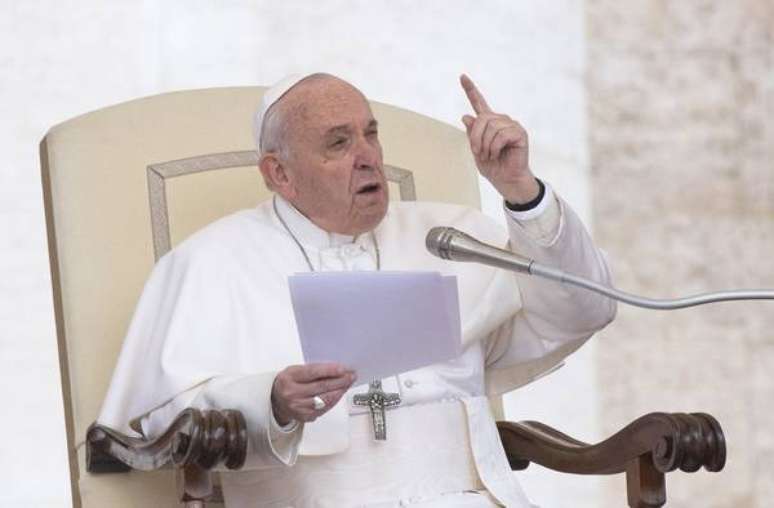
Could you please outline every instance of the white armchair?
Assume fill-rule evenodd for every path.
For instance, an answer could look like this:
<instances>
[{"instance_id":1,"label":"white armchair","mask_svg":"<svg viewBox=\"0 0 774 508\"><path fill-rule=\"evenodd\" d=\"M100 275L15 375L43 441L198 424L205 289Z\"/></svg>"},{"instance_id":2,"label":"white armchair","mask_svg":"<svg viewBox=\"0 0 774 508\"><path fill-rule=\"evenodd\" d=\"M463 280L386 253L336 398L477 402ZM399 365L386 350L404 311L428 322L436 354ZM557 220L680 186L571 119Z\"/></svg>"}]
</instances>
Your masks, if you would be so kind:
<instances>
[{"instance_id":1,"label":"white armchair","mask_svg":"<svg viewBox=\"0 0 774 508\"><path fill-rule=\"evenodd\" d=\"M102 427L90 427L99 412L133 309L156 259L198 228L237 209L252 207L268 196L258 172L251 134L251 117L264 90L258 86L184 91L143 98L92 112L53 127L41 142L40 150L74 507L176 506L181 500L195 506L214 497L208 469L219 462L238 468L244 455L244 425L238 413L185 411L164 435L152 444ZM658 415L647 417L602 444L590 447L536 423L500 423L501 435L514 468L523 468L532 460L561 471L583 474L628 473L631 506L656 506L664 495L663 474L675 468L721 470L726 451L720 426L708 415ZM479 206L478 180L463 131L394 106L371 103L377 117L393 199L423 199ZM121 474L96 474L100 471L125 471ZM179 492L175 487L175 474L181 479ZM495 413L503 417L495 401Z\"/></svg>"}]
</instances>

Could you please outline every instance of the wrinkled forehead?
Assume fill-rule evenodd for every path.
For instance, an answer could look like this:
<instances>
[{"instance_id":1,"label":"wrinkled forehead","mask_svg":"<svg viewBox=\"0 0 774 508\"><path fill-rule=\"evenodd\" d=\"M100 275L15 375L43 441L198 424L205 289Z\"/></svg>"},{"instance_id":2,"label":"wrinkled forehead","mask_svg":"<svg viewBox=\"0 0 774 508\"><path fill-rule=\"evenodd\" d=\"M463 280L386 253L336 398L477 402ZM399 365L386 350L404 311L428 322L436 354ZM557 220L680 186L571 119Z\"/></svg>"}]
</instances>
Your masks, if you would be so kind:
<instances>
[{"instance_id":1,"label":"wrinkled forehead","mask_svg":"<svg viewBox=\"0 0 774 508\"><path fill-rule=\"evenodd\" d=\"M343 126L358 128L365 127L373 121L373 115L370 106L362 92L347 82L331 77L327 77L300 83L290 91L283 99L283 106L287 107L288 118L294 130L298 129L309 134L323 134L331 129Z\"/></svg>"}]
</instances>

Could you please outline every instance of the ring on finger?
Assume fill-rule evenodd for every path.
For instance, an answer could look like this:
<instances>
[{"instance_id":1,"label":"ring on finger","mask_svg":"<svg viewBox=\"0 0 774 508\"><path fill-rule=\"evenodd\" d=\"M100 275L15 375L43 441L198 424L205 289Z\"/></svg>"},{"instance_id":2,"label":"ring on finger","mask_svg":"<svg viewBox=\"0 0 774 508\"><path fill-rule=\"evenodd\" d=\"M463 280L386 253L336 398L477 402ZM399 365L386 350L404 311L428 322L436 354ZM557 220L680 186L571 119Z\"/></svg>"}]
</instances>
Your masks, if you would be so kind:
<instances>
[{"instance_id":1,"label":"ring on finger","mask_svg":"<svg viewBox=\"0 0 774 508\"><path fill-rule=\"evenodd\" d=\"M325 408L327 404L326 403L319 395L313 397L313 401L314 409L317 410L321 410Z\"/></svg>"}]
</instances>

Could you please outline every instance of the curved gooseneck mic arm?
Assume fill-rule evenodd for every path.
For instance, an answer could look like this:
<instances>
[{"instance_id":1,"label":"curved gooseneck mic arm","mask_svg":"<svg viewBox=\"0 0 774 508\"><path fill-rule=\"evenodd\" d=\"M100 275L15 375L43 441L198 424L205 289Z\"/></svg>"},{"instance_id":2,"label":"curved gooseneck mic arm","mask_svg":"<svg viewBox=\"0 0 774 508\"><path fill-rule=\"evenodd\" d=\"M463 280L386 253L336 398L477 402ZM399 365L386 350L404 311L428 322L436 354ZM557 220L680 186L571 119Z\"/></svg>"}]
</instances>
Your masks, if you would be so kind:
<instances>
[{"instance_id":1,"label":"curved gooseneck mic arm","mask_svg":"<svg viewBox=\"0 0 774 508\"><path fill-rule=\"evenodd\" d=\"M426 244L428 251L443 259L470 262L476 262L504 269L537 276L587 289L624 303L640 307L661 310L673 310L716 302L742 300L774 300L774 290L767 289L747 290L731 290L699 294L682 298L668 299L651 299L624 292L612 287L603 285L579 276L573 275L551 267L539 264L533 260L512 252L489 245L451 227L434 227L427 233Z\"/></svg>"}]
</instances>

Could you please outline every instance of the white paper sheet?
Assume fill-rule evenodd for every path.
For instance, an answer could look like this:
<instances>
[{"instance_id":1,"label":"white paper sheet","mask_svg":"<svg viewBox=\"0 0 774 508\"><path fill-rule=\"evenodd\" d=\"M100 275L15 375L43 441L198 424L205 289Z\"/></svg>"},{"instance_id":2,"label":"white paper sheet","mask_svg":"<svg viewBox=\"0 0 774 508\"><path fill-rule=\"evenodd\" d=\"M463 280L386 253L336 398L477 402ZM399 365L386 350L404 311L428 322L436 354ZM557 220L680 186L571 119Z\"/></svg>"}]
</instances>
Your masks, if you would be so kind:
<instances>
[{"instance_id":1,"label":"white paper sheet","mask_svg":"<svg viewBox=\"0 0 774 508\"><path fill-rule=\"evenodd\" d=\"M456 276L443 276L436 272L317 272L299 274L288 277L297 327L306 363L325 362L337 362L356 369L359 382L368 382L455 358L461 354L461 332Z\"/></svg>"}]
</instances>

